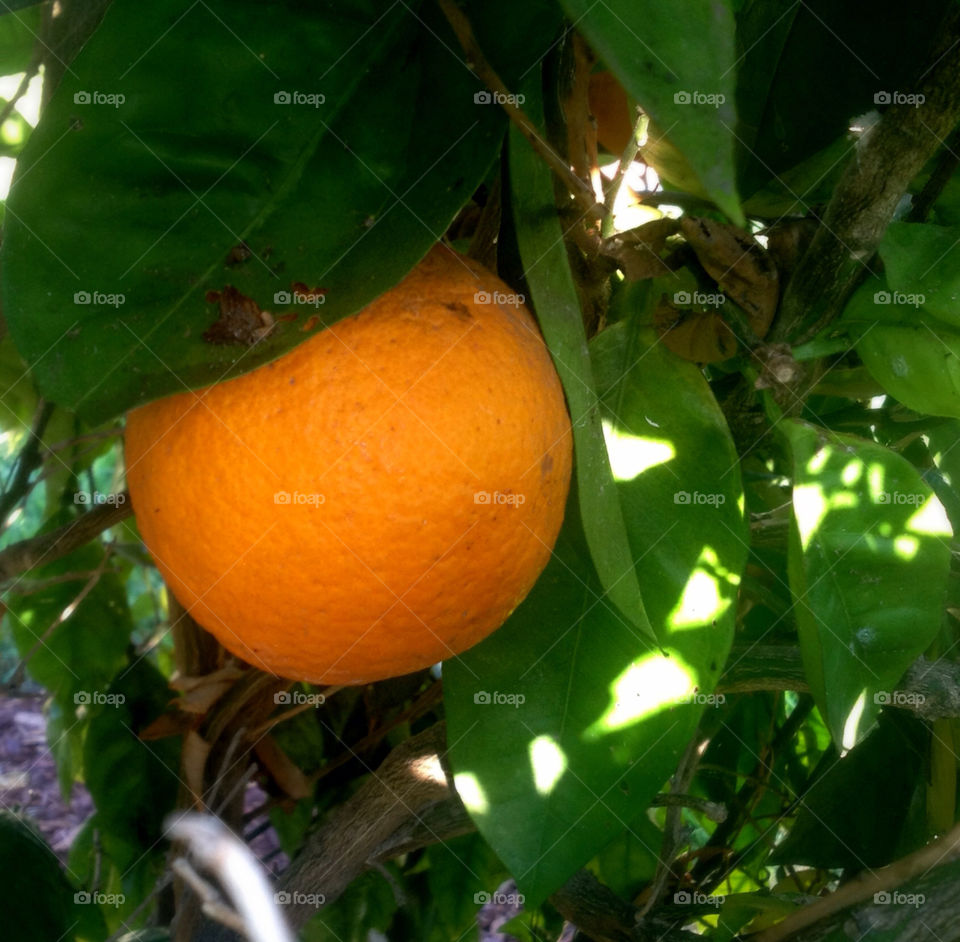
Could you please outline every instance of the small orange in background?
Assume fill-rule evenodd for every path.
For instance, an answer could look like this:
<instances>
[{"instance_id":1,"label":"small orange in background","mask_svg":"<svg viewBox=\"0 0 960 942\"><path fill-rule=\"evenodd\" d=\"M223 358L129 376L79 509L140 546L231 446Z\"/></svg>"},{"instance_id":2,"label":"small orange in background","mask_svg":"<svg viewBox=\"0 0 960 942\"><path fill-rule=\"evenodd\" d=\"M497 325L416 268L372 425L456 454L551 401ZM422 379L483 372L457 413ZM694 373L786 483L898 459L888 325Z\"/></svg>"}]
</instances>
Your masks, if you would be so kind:
<instances>
[{"instance_id":1,"label":"small orange in background","mask_svg":"<svg viewBox=\"0 0 960 942\"><path fill-rule=\"evenodd\" d=\"M613 72L604 70L590 74L588 96L589 108L596 121L598 142L611 154L618 157L623 153L633 134L633 123L627 93Z\"/></svg>"},{"instance_id":2,"label":"small orange in background","mask_svg":"<svg viewBox=\"0 0 960 942\"><path fill-rule=\"evenodd\" d=\"M360 684L421 669L473 646L497 628L526 595L547 563L563 518L571 471L571 426L559 380L532 316L503 282L474 262L438 245L405 279L362 311L311 337L278 360L216 386L155 401L128 414L125 444L128 487L142 538L171 590L196 620L237 656L270 673L315 683Z\"/></svg>"}]
</instances>

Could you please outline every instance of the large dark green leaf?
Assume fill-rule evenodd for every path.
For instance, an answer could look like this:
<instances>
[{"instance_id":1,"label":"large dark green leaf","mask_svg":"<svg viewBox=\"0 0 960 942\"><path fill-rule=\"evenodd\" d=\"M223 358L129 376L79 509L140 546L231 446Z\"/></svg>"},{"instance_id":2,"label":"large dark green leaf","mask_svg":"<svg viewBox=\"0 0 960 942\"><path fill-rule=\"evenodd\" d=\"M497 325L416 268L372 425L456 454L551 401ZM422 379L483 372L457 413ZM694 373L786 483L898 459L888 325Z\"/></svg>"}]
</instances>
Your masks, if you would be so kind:
<instances>
[{"instance_id":1,"label":"large dark green leaf","mask_svg":"<svg viewBox=\"0 0 960 942\"><path fill-rule=\"evenodd\" d=\"M38 36L41 27L42 11L39 4L32 5L5 0L0 10L0 50L0 74L6 75L27 71L39 43ZM31 7L18 12L18 7Z\"/></svg>"},{"instance_id":2,"label":"large dark green leaf","mask_svg":"<svg viewBox=\"0 0 960 942\"><path fill-rule=\"evenodd\" d=\"M635 333L632 324L618 323L598 336L592 349L603 395L604 427L637 570L662 651L624 621L610 604L591 566L573 494L553 558L532 592L500 631L465 655L444 664L451 753L459 791L481 831L513 873L532 906L627 828L667 779L694 730L726 658L732 636L736 590L746 554L738 464L725 422L700 372L656 344L651 332Z\"/></svg>"},{"instance_id":3,"label":"large dark green leaf","mask_svg":"<svg viewBox=\"0 0 960 942\"><path fill-rule=\"evenodd\" d=\"M938 633L943 615L950 560L949 542L952 532L942 506L907 459L880 445L854 436L830 434L800 421L788 420L780 425L792 449L794 473L793 494L793 529L789 557L789 574L805 670L816 702L839 749L851 749L870 729L882 705L895 699L897 682Z\"/></svg>"},{"instance_id":4,"label":"large dark green leaf","mask_svg":"<svg viewBox=\"0 0 960 942\"><path fill-rule=\"evenodd\" d=\"M777 0L747 0L737 14L737 47L738 168L742 194L751 196L761 185L803 162L846 131L853 118L889 102L896 93L909 93L935 38L930 26L940 21L952 0L920 0L907 17L896 0L881 0L871 5L869 17L858 5L822 0L787 5ZM813 195L797 189L793 196L808 199Z\"/></svg>"},{"instance_id":5,"label":"large dark green leaf","mask_svg":"<svg viewBox=\"0 0 960 942\"><path fill-rule=\"evenodd\" d=\"M162 0L145 6L133 0L117 0L69 70L23 153L10 197L3 250L5 318L44 395L97 421L148 399L250 369L288 350L321 326L353 313L401 278L439 237L490 167L505 128L501 108L474 97L481 87L458 53L456 42L434 4L363 3L306 5L290 0L265 6L254 0ZM238 331L242 342L215 344L203 339L220 312L204 295L228 285L275 315L296 314L251 348L260 319ZM502 35L500 53L518 73L543 44L528 37L541 24L541 3L512 15L517 31ZM324 289L323 302L289 302L294 284Z\"/></svg>"},{"instance_id":6,"label":"large dark green leaf","mask_svg":"<svg viewBox=\"0 0 960 942\"><path fill-rule=\"evenodd\" d=\"M136 884L142 882L144 869L156 861L161 852L162 823L165 815L173 809L178 792L179 740L171 738L145 742L137 734L163 712L171 696L167 681L146 659L140 659L112 683L95 706L85 744L84 761L87 784L97 808L97 820L103 846L128 883Z\"/></svg>"},{"instance_id":7,"label":"large dark green leaf","mask_svg":"<svg viewBox=\"0 0 960 942\"><path fill-rule=\"evenodd\" d=\"M771 862L798 864L824 868L851 868L855 871L889 864L899 849L911 799L921 780L925 750L919 751L918 744L926 741L924 726L912 718L898 718L885 714L871 734L841 760L834 746L827 751L812 774L810 783L801 798L798 816L787 839L775 849ZM882 782L883 788L863 788L865 782Z\"/></svg>"},{"instance_id":8,"label":"large dark green leaf","mask_svg":"<svg viewBox=\"0 0 960 942\"><path fill-rule=\"evenodd\" d=\"M734 172L736 61L734 20L729 0L705 3L694 0L675 0L671 3L631 0L560 0L564 10L628 91L643 106L665 140L683 155L707 195L736 223L743 219L737 195Z\"/></svg>"},{"instance_id":9,"label":"large dark green leaf","mask_svg":"<svg viewBox=\"0 0 960 942\"><path fill-rule=\"evenodd\" d=\"M0 910L3 914L3 937L20 942L72 942L77 921L74 909L73 892L53 852L30 823L6 810L0 810L0 871L3 875L0 885Z\"/></svg>"}]
</instances>

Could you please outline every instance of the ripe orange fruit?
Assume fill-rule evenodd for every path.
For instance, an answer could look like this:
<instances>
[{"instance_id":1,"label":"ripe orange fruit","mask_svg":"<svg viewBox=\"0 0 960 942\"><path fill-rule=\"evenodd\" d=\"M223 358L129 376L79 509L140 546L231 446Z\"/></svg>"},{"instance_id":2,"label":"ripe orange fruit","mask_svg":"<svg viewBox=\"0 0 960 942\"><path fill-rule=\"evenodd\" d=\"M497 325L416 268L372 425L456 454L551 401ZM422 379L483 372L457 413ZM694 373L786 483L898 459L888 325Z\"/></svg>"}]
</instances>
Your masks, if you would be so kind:
<instances>
[{"instance_id":1,"label":"ripe orange fruit","mask_svg":"<svg viewBox=\"0 0 960 942\"><path fill-rule=\"evenodd\" d=\"M592 73L589 79L588 100L590 110L596 121L598 142L611 154L619 158L625 149L633 133L633 121L626 91L612 72L607 70Z\"/></svg>"},{"instance_id":2,"label":"ripe orange fruit","mask_svg":"<svg viewBox=\"0 0 960 942\"><path fill-rule=\"evenodd\" d=\"M457 654L493 632L527 594L548 560L563 517L571 469L571 429L560 382L532 316L496 275L439 245L405 279L362 311L324 330L274 362L204 390L171 396L134 410L127 417L125 448L128 485L141 536L168 585L192 616L237 656L276 675L319 683L357 684L410 672Z\"/></svg>"}]
</instances>

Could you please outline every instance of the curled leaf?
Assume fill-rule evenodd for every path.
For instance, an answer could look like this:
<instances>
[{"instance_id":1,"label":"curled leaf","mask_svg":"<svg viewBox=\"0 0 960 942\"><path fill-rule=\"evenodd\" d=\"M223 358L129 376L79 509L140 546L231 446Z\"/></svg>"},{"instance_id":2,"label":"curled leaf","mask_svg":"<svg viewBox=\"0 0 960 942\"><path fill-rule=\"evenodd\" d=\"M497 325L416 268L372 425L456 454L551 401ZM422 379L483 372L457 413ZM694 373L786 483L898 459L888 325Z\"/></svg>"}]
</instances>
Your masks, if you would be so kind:
<instances>
[{"instance_id":1,"label":"curled leaf","mask_svg":"<svg viewBox=\"0 0 960 942\"><path fill-rule=\"evenodd\" d=\"M698 311L677 308L663 296L654 311L654 325L665 346L683 359L698 363L713 363L728 359L737 353L737 340L732 330L716 310Z\"/></svg>"},{"instance_id":2,"label":"curled leaf","mask_svg":"<svg viewBox=\"0 0 960 942\"><path fill-rule=\"evenodd\" d=\"M693 249L704 268L726 294L746 313L753 331L760 340L766 335L775 314L779 297L779 278L776 266L760 245L747 233L738 227L706 218L685 216L680 221L681 231Z\"/></svg>"}]
</instances>

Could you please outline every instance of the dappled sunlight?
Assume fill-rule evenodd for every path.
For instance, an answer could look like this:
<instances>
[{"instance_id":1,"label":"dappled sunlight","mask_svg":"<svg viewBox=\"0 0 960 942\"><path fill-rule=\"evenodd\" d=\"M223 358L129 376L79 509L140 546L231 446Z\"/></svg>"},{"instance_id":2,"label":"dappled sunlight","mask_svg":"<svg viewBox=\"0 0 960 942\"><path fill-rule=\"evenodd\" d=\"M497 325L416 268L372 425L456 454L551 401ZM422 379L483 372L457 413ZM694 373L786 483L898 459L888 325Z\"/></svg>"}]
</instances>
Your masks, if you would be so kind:
<instances>
[{"instance_id":1,"label":"dappled sunlight","mask_svg":"<svg viewBox=\"0 0 960 942\"><path fill-rule=\"evenodd\" d=\"M844 752L854 747L858 741L867 701L867 693L864 689L855 701L846 717L843 729L842 748ZM873 719L872 715L868 721L872 725Z\"/></svg>"},{"instance_id":2,"label":"dappled sunlight","mask_svg":"<svg viewBox=\"0 0 960 942\"><path fill-rule=\"evenodd\" d=\"M854 460L847 463L841 473L841 479L846 487L851 487L857 483L860 479L864 470L863 463L857 460Z\"/></svg>"},{"instance_id":3,"label":"dappled sunlight","mask_svg":"<svg viewBox=\"0 0 960 942\"><path fill-rule=\"evenodd\" d=\"M651 467L667 463L677 456L672 443L662 440L637 436L616 428L608 419L604 419L602 425L611 467L615 479L619 481L627 481L635 478Z\"/></svg>"},{"instance_id":4,"label":"dappled sunlight","mask_svg":"<svg viewBox=\"0 0 960 942\"><path fill-rule=\"evenodd\" d=\"M828 503L821 488L817 485L796 485L793 490L793 509L797 524L802 547L806 549L828 512Z\"/></svg>"},{"instance_id":5,"label":"dappled sunlight","mask_svg":"<svg viewBox=\"0 0 960 942\"><path fill-rule=\"evenodd\" d=\"M868 469L867 477L868 491L871 498L874 502L879 502L885 490L885 476L883 467L877 463L873 463Z\"/></svg>"},{"instance_id":6,"label":"dappled sunlight","mask_svg":"<svg viewBox=\"0 0 960 942\"><path fill-rule=\"evenodd\" d=\"M720 618L729 607L740 580L739 575L722 565L716 552L708 545L701 550L700 557L690 575L676 606L670 615L669 622L672 629L700 628ZM727 584L729 591L725 594L722 582Z\"/></svg>"},{"instance_id":7,"label":"dappled sunlight","mask_svg":"<svg viewBox=\"0 0 960 942\"><path fill-rule=\"evenodd\" d=\"M541 794L549 794L565 772L567 765L567 759L565 754L553 737L546 735L537 736L530 744L529 752L536 790Z\"/></svg>"},{"instance_id":8,"label":"dappled sunlight","mask_svg":"<svg viewBox=\"0 0 960 942\"><path fill-rule=\"evenodd\" d=\"M454 775L454 782L456 790L465 807L473 814L484 815L489 812L489 803L478 779L473 773L465 772Z\"/></svg>"},{"instance_id":9,"label":"dappled sunlight","mask_svg":"<svg viewBox=\"0 0 960 942\"><path fill-rule=\"evenodd\" d=\"M935 497L931 496L908 520L906 524L906 530L912 533L924 536L948 538L952 537L953 532L942 503Z\"/></svg>"},{"instance_id":10,"label":"dappled sunlight","mask_svg":"<svg viewBox=\"0 0 960 942\"><path fill-rule=\"evenodd\" d=\"M893 488L887 478L886 469L878 462L867 463L855 458L847 462L840 472L840 479L847 490L836 490L828 496L821 485L814 483L796 484L793 494L793 505L803 548L807 547L828 514L837 510L857 508L864 498L877 508L879 518L871 533L863 533L867 544L872 546L877 537L893 541L894 551L903 560L913 559L920 550L920 537L952 537L952 531L942 504L934 495L927 496L921 493L904 493ZM827 473L827 462L838 450L823 446L807 463L809 473ZM899 528L887 515L880 513L884 508L912 506L919 507Z\"/></svg>"},{"instance_id":11,"label":"dappled sunlight","mask_svg":"<svg viewBox=\"0 0 960 942\"><path fill-rule=\"evenodd\" d=\"M894 538L893 543L896 555L905 560L913 559L917 554L920 547L918 539L912 536L902 534Z\"/></svg>"},{"instance_id":12,"label":"dappled sunlight","mask_svg":"<svg viewBox=\"0 0 960 942\"><path fill-rule=\"evenodd\" d=\"M688 702L697 690L698 682L695 670L685 665L676 657L665 657L656 652L651 652L629 665L610 685L611 704L600 718L584 731L584 739L595 740L612 732L626 728L651 715L682 702Z\"/></svg>"}]
</instances>

